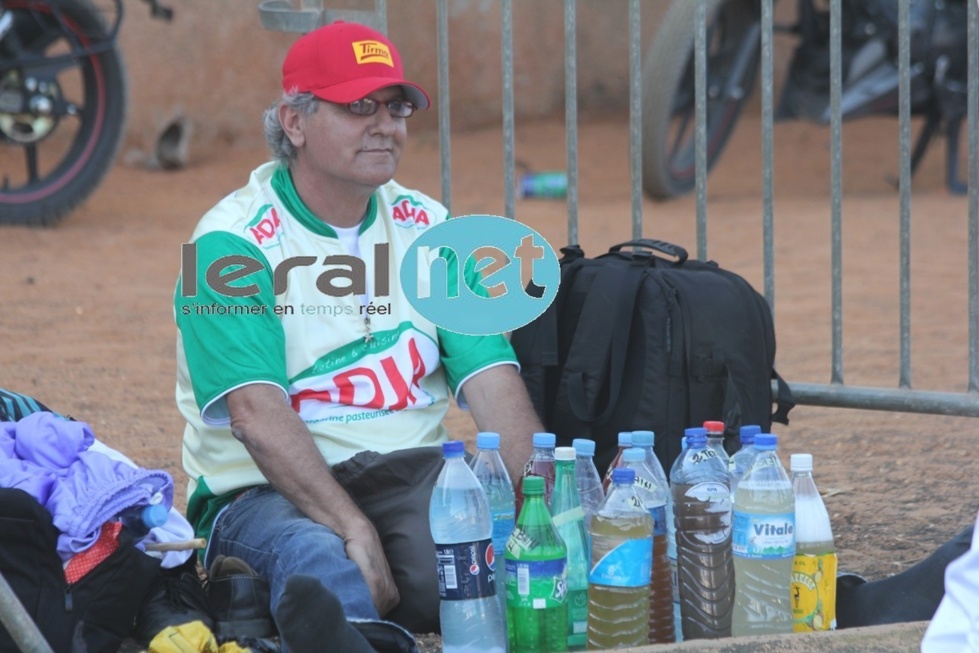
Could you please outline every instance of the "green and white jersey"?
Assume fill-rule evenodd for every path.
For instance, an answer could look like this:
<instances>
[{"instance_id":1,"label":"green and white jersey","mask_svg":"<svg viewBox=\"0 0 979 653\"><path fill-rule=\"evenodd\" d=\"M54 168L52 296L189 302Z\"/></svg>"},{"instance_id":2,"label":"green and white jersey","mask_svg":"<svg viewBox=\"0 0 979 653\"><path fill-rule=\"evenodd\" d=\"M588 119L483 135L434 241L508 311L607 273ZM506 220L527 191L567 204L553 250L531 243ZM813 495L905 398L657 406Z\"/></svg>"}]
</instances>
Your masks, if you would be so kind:
<instances>
[{"instance_id":1,"label":"green and white jersey","mask_svg":"<svg viewBox=\"0 0 979 653\"><path fill-rule=\"evenodd\" d=\"M448 437L441 423L449 404L449 389L464 404L457 392L467 378L496 364L516 364L514 353L504 336L476 337L441 330L418 313L400 291L399 266L409 246L422 231L447 219L446 208L428 196L391 181L374 192L356 241L362 263L352 258L335 230L315 217L300 200L286 167L270 162L254 170L247 185L222 200L202 218L182 255L183 271L175 292L178 373L177 404L187 422L183 442L183 463L190 480L187 516L201 533L206 533L216 512L241 489L267 482L241 443L232 436L225 399L228 392L248 384L265 383L279 387L310 430L325 460L332 466L366 449L385 453L404 448L439 444Z\"/></svg>"}]
</instances>

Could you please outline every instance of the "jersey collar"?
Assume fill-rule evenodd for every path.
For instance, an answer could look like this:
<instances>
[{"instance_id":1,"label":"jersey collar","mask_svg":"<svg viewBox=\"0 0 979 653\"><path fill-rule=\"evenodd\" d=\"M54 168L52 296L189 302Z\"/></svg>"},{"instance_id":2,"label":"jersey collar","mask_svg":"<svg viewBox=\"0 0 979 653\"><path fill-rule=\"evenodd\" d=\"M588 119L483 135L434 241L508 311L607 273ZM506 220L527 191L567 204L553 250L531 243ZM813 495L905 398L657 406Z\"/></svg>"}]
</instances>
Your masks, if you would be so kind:
<instances>
[{"instance_id":1,"label":"jersey collar","mask_svg":"<svg viewBox=\"0 0 979 653\"><path fill-rule=\"evenodd\" d=\"M299 196L296 190L288 167L280 165L275 168L271 181L272 188L290 214L309 231L319 235L334 238L339 238L332 226L316 217L308 208ZM363 234L376 220L377 207L376 193L370 197L364 219L360 225L359 234Z\"/></svg>"}]
</instances>

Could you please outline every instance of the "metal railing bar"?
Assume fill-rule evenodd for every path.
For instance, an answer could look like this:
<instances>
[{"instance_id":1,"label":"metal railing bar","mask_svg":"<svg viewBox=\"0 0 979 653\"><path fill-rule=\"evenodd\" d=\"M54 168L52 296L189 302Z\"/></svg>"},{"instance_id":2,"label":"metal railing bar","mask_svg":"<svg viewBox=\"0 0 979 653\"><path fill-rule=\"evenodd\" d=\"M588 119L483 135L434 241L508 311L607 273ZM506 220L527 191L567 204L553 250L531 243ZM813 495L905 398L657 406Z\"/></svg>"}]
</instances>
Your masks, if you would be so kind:
<instances>
[{"instance_id":1,"label":"metal railing bar","mask_svg":"<svg viewBox=\"0 0 979 653\"><path fill-rule=\"evenodd\" d=\"M450 94L448 13L447 0L438 0L437 7L437 18L438 94L438 124L440 151L441 202L452 215L451 204L451 142L450 119Z\"/></svg>"},{"instance_id":2,"label":"metal railing bar","mask_svg":"<svg viewBox=\"0 0 979 653\"><path fill-rule=\"evenodd\" d=\"M761 7L761 72L762 160L763 222L763 256L764 294L770 308L774 314L775 296L773 192L773 20L773 0L763 0Z\"/></svg>"},{"instance_id":3,"label":"metal railing bar","mask_svg":"<svg viewBox=\"0 0 979 653\"><path fill-rule=\"evenodd\" d=\"M702 260L707 260L707 224L706 201L707 167L706 144L707 98L706 89L707 67L706 49L707 45L706 28L706 0L697 0L695 20L695 134L695 167L697 247L697 257Z\"/></svg>"},{"instance_id":4,"label":"metal railing bar","mask_svg":"<svg viewBox=\"0 0 979 653\"><path fill-rule=\"evenodd\" d=\"M968 5L968 64L967 68L968 84L967 88L968 96L967 122L968 128L968 192L969 214L968 218L969 280L969 391L979 391L979 0Z\"/></svg>"},{"instance_id":5,"label":"metal railing bar","mask_svg":"<svg viewBox=\"0 0 979 653\"><path fill-rule=\"evenodd\" d=\"M831 298L832 362L831 379L832 383L843 383L842 334L842 212L841 202L842 194L842 120L841 114L842 70L841 36L842 32L841 0L832 0L830 4L830 94L831 190Z\"/></svg>"},{"instance_id":6,"label":"metal railing bar","mask_svg":"<svg viewBox=\"0 0 979 653\"><path fill-rule=\"evenodd\" d=\"M632 238L641 238L643 234L643 222L642 157L642 101L641 44L641 22L639 0L630 0L629 9L629 62L630 84L630 154Z\"/></svg>"},{"instance_id":7,"label":"metal railing bar","mask_svg":"<svg viewBox=\"0 0 979 653\"><path fill-rule=\"evenodd\" d=\"M911 388L910 335L910 252L911 247L910 230L911 179L910 166L910 18L910 0L898 0L898 35L899 47L898 58L899 80L899 199L900 203L899 218L899 286L900 300L899 335L900 341L899 388Z\"/></svg>"},{"instance_id":8,"label":"metal railing bar","mask_svg":"<svg viewBox=\"0 0 979 653\"><path fill-rule=\"evenodd\" d=\"M803 405L828 407L866 409L910 413L919 413L960 416L965 417L979 417L979 396L974 393L958 393L886 388L800 383L789 383L793 395L798 404ZM773 385L773 393L777 392Z\"/></svg>"},{"instance_id":9,"label":"metal railing bar","mask_svg":"<svg viewBox=\"0 0 979 653\"><path fill-rule=\"evenodd\" d=\"M512 12L512 0L502 0L501 6L502 56L503 114L503 137L504 213L506 217L515 218L515 188L514 127L514 86L512 32L513 27Z\"/></svg>"},{"instance_id":10,"label":"metal railing bar","mask_svg":"<svg viewBox=\"0 0 979 653\"><path fill-rule=\"evenodd\" d=\"M565 117L567 172L567 210L568 244L578 244L578 149L576 35L576 0L565 0L564 13L565 61Z\"/></svg>"}]
</instances>

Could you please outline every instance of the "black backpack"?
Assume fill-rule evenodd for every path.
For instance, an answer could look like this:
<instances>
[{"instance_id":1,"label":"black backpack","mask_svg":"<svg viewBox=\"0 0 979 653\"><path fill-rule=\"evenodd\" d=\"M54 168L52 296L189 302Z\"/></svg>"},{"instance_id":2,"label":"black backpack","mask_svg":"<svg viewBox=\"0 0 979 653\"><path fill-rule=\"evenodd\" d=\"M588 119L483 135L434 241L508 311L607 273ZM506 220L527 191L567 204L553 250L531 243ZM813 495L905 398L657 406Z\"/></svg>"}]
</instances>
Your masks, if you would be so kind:
<instances>
[{"instance_id":1,"label":"black backpack","mask_svg":"<svg viewBox=\"0 0 979 653\"><path fill-rule=\"evenodd\" d=\"M689 259L684 248L661 241L642 239L616 245L603 255L589 260L578 245L561 248L561 285L553 304L536 320L512 333L511 340L521 366L521 374L537 411L547 429L557 435L558 445L569 445L574 437L596 440L595 465L603 471L614 458L619 431L652 430L656 433L655 452L667 473L680 451L684 429L713 419L725 422L725 448L731 453L739 447L738 433L742 424L757 424L767 433L773 420L787 425L787 413L794 404L789 387L774 370L775 340L772 315L766 300L741 277L712 263ZM772 380L777 381L777 411L773 414Z\"/></svg>"}]
</instances>

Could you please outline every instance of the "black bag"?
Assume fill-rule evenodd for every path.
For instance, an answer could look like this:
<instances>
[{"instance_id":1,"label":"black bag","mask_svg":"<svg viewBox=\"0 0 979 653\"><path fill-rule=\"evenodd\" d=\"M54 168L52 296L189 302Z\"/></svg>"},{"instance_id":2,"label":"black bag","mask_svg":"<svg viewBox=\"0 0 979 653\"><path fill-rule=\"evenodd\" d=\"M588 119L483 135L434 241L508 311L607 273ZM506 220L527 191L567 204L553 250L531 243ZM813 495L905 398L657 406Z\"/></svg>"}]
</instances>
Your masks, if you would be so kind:
<instances>
[{"instance_id":1,"label":"black bag","mask_svg":"<svg viewBox=\"0 0 979 653\"><path fill-rule=\"evenodd\" d=\"M538 319L513 333L511 340L521 366L521 373L535 407L547 429L557 435L558 445L569 445L574 437L596 440L595 466L604 471L615 456L619 431L652 430L656 433L656 453L667 474L680 451L684 429L713 419L725 422L725 446L730 453L738 448L740 425L755 424L769 432L772 420L788 424L787 413L794 404L789 387L774 370L775 340L772 316L766 300L741 277L712 263L689 259L684 248L661 241L642 239L619 244L595 259L588 259L578 245L562 248L560 288L553 304ZM777 381L777 411L772 415L772 380Z\"/></svg>"}]
</instances>

